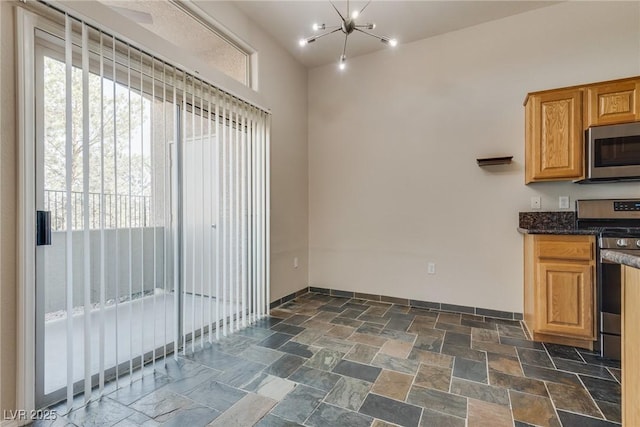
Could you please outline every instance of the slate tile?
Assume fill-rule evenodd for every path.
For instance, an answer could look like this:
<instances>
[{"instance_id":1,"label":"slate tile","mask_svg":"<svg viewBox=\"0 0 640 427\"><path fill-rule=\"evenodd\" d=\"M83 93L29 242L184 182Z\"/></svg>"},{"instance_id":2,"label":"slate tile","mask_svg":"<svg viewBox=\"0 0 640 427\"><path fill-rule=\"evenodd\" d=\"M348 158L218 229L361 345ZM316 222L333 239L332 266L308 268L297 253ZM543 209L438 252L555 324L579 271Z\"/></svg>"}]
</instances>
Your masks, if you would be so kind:
<instances>
[{"instance_id":1,"label":"slate tile","mask_svg":"<svg viewBox=\"0 0 640 427\"><path fill-rule=\"evenodd\" d=\"M412 344L407 342L389 339L380 349L380 352L390 356L401 358L407 358L407 357L413 346Z\"/></svg>"},{"instance_id":2,"label":"slate tile","mask_svg":"<svg viewBox=\"0 0 640 427\"><path fill-rule=\"evenodd\" d=\"M509 396L507 390L503 388L487 385L472 381L468 381L457 378L453 378L451 385L451 393L468 397L468 398L475 399L498 405L509 406Z\"/></svg>"},{"instance_id":3,"label":"slate tile","mask_svg":"<svg viewBox=\"0 0 640 427\"><path fill-rule=\"evenodd\" d=\"M191 355L193 361L212 368L222 371L235 367L242 359L238 357L230 355L220 351L210 349L196 352Z\"/></svg>"},{"instance_id":4,"label":"slate tile","mask_svg":"<svg viewBox=\"0 0 640 427\"><path fill-rule=\"evenodd\" d=\"M306 359L302 357L289 354L285 354L278 360L264 370L265 373L283 378L286 378L299 368L304 362L305 364Z\"/></svg>"},{"instance_id":5,"label":"slate tile","mask_svg":"<svg viewBox=\"0 0 640 427\"><path fill-rule=\"evenodd\" d=\"M257 345L273 349L276 349L284 344L294 337L291 335L283 333L277 332L259 342Z\"/></svg>"},{"instance_id":6,"label":"slate tile","mask_svg":"<svg viewBox=\"0 0 640 427\"><path fill-rule=\"evenodd\" d=\"M476 308L476 314L488 317L508 319L513 319L513 313L504 311L488 309L478 308Z\"/></svg>"},{"instance_id":7,"label":"slate tile","mask_svg":"<svg viewBox=\"0 0 640 427\"><path fill-rule=\"evenodd\" d=\"M472 342L480 342L499 343L500 339L499 335L497 330L491 330L475 328L472 328L471 336L472 338Z\"/></svg>"},{"instance_id":8,"label":"slate tile","mask_svg":"<svg viewBox=\"0 0 640 427\"><path fill-rule=\"evenodd\" d=\"M106 398L92 402L85 406L68 413L65 418L75 425L80 426L90 425L99 426L111 426L135 413L131 408Z\"/></svg>"},{"instance_id":9,"label":"slate tile","mask_svg":"<svg viewBox=\"0 0 640 427\"><path fill-rule=\"evenodd\" d=\"M395 357L380 353L378 353L374 358L371 363L374 366L403 373L410 374L415 374L419 366L419 362L412 360L400 358Z\"/></svg>"},{"instance_id":10,"label":"slate tile","mask_svg":"<svg viewBox=\"0 0 640 427\"><path fill-rule=\"evenodd\" d=\"M482 351L486 351L488 353L493 353L516 357L517 356L516 347L502 344L498 343L476 341L472 343L472 348L476 350Z\"/></svg>"},{"instance_id":11,"label":"slate tile","mask_svg":"<svg viewBox=\"0 0 640 427\"><path fill-rule=\"evenodd\" d=\"M466 421L465 419L446 414L428 409L423 409L423 412L420 423L420 427L466 427Z\"/></svg>"},{"instance_id":12,"label":"slate tile","mask_svg":"<svg viewBox=\"0 0 640 427\"><path fill-rule=\"evenodd\" d=\"M411 386L415 376L400 373L395 371L383 370L373 386L372 391L377 394L397 400L404 401Z\"/></svg>"},{"instance_id":13,"label":"slate tile","mask_svg":"<svg viewBox=\"0 0 640 427\"><path fill-rule=\"evenodd\" d=\"M380 368L362 364L346 360L342 360L333 368L333 372L355 378L374 383L381 371Z\"/></svg>"},{"instance_id":14,"label":"slate tile","mask_svg":"<svg viewBox=\"0 0 640 427\"><path fill-rule=\"evenodd\" d=\"M291 335L296 335L304 331L306 329L305 328L301 326L297 326L284 323L278 323L278 324L271 327L271 330Z\"/></svg>"},{"instance_id":15,"label":"slate tile","mask_svg":"<svg viewBox=\"0 0 640 427\"><path fill-rule=\"evenodd\" d=\"M595 365L591 365L566 359L556 358L555 357L554 362L556 369L595 377L607 380L614 381L615 379L606 367Z\"/></svg>"},{"instance_id":16,"label":"slate tile","mask_svg":"<svg viewBox=\"0 0 640 427\"><path fill-rule=\"evenodd\" d=\"M488 383L486 362L480 362L459 357L456 357L454 362L453 375L455 377L483 383Z\"/></svg>"},{"instance_id":17,"label":"slate tile","mask_svg":"<svg viewBox=\"0 0 640 427\"><path fill-rule=\"evenodd\" d=\"M239 388L251 381L265 368L265 365L239 359L241 361L233 367L224 371L215 377L216 381L235 387Z\"/></svg>"},{"instance_id":18,"label":"slate tile","mask_svg":"<svg viewBox=\"0 0 640 427\"><path fill-rule=\"evenodd\" d=\"M271 349L265 347L259 346L252 346L237 355L240 357L247 360L264 365L270 365L281 357L284 353L280 351Z\"/></svg>"},{"instance_id":19,"label":"slate tile","mask_svg":"<svg viewBox=\"0 0 640 427\"><path fill-rule=\"evenodd\" d=\"M397 318L392 317L390 321L386 324L385 328L387 329L400 331L402 332L406 332L409 327L412 323L413 319L409 319Z\"/></svg>"},{"instance_id":20,"label":"slate tile","mask_svg":"<svg viewBox=\"0 0 640 427\"><path fill-rule=\"evenodd\" d=\"M438 323L444 323L455 324L459 325L461 321L461 315L457 313L451 313L439 312L438 319L437 318Z\"/></svg>"},{"instance_id":21,"label":"slate tile","mask_svg":"<svg viewBox=\"0 0 640 427\"><path fill-rule=\"evenodd\" d=\"M441 334L436 333L432 333L425 331L423 333L419 333L414 344L414 348L422 350L434 352L438 353L441 351L444 340L442 336L437 336Z\"/></svg>"},{"instance_id":22,"label":"slate tile","mask_svg":"<svg viewBox=\"0 0 640 427\"><path fill-rule=\"evenodd\" d=\"M452 369L448 367L443 367L425 364L421 364L415 377L414 384L423 387L425 387L443 391L449 391L450 385L451 383Z\"/></svg>"},{"instance_id":23,"label":"slate tile","mask_svg":"<svg viewBox=\"0 0 640 427\"><path fill-rule=\"evenodd\" d=\"M488 367L493 370L507 374L517 376L524 376L520 363L517 357L512 357L501 354L492 353L488 352L487 355Z\"/></svg>"},{"instance_id":24,"label":"slate tile","mask_svg":"<svg viewBox=\"0 0 640 427\"><path fill-rule=\"evenodd\" d=\"M158 422L165 422L177 414L181 410L191 408L197 406L192 399L187 399L186 397L161 389L150 394L132 404L128 407L144 414Z\"/></svg>"},{"instance_id":25,"label":"slate tile","mask_svg":"<svg viewBox=\"0 0 640 427\"><path fill-rule=\"evenodd\" d=\"M304 322L310 319L311 317L312 316L308 316L299 314L296 314L286 319L284 322L285 323L293 325L299 325Z\"/></svg>"},{"instance_id":26,"label":"slate tile","mask_svg":"<svg viewBox=\"0 0 640 427\"><path fill-rule=\"evenodd\" d=\"M262 328L253 326L246 328L242 329L236 332L239 336L240 335L258 340L261 340L273 334L273 331L267 328Z\"/></svg>"},{"instance_id":27,"label":"slate tile","mask_svg":"<svg viewBox=\"0 0 640 427\"><path fill-rule=\"evenodd\" d=\"M410 306L415 307L428 309L432 309L439 310L441 306L441 304L439 303L426 301L414 300L410 300Z\"/></svg>"},{"instance_id":28,"label":"slate tile","mask_svg":"<svg viewBox=\"0 0 640 427\"><path fill-rule=\"evenodd\" d=\"M328 392L332 389L341 377L340 375L304 366L300 366L293 374L289 376L290 380L313 387Z\"/></svg>"},{"instance_id":29,"label":"slate tile","mask_svg":"<svg viewBox=\"0 0 640 427\"><path fill-rule=\"evenodd\" d=\"M517 347L533 349L538 350L545 350L545 349L542 343L525 339L508 337L504 336L500 336L500 343L507 345L512 345Z\"/></svg>"},{"instance_id":30,"label":"slate tile","mask_svg":"<svg viewBox=\"0 0 640 427\"><path fill-rule=\"evenodd\" d=\"M280 401L291 391L295 388L296 384L292 381L264 373L261 373L252 381L248 384L244 386L244 390L256 393L276 401Z\"/></svg>"},{"instance_id":31,"label":"slate tile","mask_svg":"<svg viewBox=\"0 0 640 427\"><path fill-rule=\"evenodd\" d=\"M544 382L536 379L529 378L518 376L514 376L506 374L489 369L489 383L495 386L527 393L547 397L548 393Z\"/></svg>"},{"instance_id":32,"label":"slate tile","mask_svg":"<svg viewBox=\"0 0 640 427\"><path fill-rule=\"evenodd\" d=\"M388 312L391 307L391 304L385 304L381 305L371 305L369 309L364 313L368 316L378 317L382 317Z\"/></svg>"},{"instance_id":33,"label":"slate tile","mask_svg":"<svg viewBox=\"0 0 640 427\"><path fill-rule=\"evenodd\" d=\"M412 386L406 401L409 403L420 406L424 408L429 409L462 418L467 418L467 398L453 394L417 386Z\"/></svg>"},{"instance_id":34,"label":"slate tile","mask_svg":"<svg viewBox=\"0 0 640 427\"><path fill-rule=\"evenodd\" d=\"M305 366L326 371L331 371L335 367L345 354L345 353L334 350L326 349L320 349L315 355L305 362Z\"/></svg>"},{"instance_id":35,"label":"slate tile","mask_svg":"<svg viewBox=\"0 0 640 427\"><path fill-rule=\"evenodd\" d=\"M202 406L197 406L195 407L185 408L180 410L166 422L162 423L162 427L202 426L208 425L220 416L220 412L213 409Z\"/></svg>"},{"instance_id":36,"label":"slate tile","mask_svg":"<svg viewBox=\"0 0 640 427\"><path fill-rule=\"evenodd\" d=\"M315 411L314 411L306 422L307 425L315 427L338 426L363 427L369 427L373 421L371 417L323 403L321 403Z\"/></svg>"},{"instance_id":37,"label":"slate tile","mask_svg":"<svg viewBox=\"0 0 640 427\"><path fill-rule=\"evenodd\" d=\"M228 409L234 404L247 394L247 393L236 388L225 385L216 381L209 381L197 387L187 394L186 395L190 399L200 404L217 410L218 411L223 412ZM141 412L145 412L143 409Z\"/></svg>"},{"instance_id":38,"label":"slate tile","mask_svg":"<svg viewBox=\"0 0 640 427\"><path fill-rule=\"evenodd\" d=\"M351 342L355 342L368 345L375 347L380 347L385 344L389 339L377 335L364 334L356 332L350 336L349 339Z\"/></svg>"},{"instance_id":39,"label":"slate tile","mask_svg":"<svg viewBox=\"0 0 640 427\"><path fill-rule=\"evenodd\" d=\"M415 348L409 353L408 360L414 360L421 363L438 366L451 368L453 364L454 357L449 355L437 353L429 351L422 350Z\"/></svg>"},{"instance_id":40,"label":"slate tile","mask_svg":"<svg viewBox=\"0 0 640 427\"><path fill-rule=\"evenodd\" d=\"M271 414L278 416L287 420L299 423L303 423L307 418L313 412L320 402L325 396L325 392L314 388L303 385L298 385L295 389L288 394L285 398L272 409Z\"/></svg>"},{"instance_id":41,"label":"slate tile","mask_svg":"<svg viewBox=\"0 0 640 427\"><path fill-rule=\"evenodd\" d=\"M458 324L454 324L439 322L437 322L434 327L437 329L447 331L456 332L464 334L470 335L471 333L472 328L469 326L465 326Z\"/></svg>"},{"instance_id":42,"label":"slate tile","mask_svg":"<svg viewBox=\"0 0 640 427\"><path fill-rule=\"evenodd\" d=\"M212 343L212 349L222 351L228 354L236 355L252 345L258 342L259 340L240 335L234 334L226 337L222 337L219 341Z\"/></svg>"},{"instance_id":43,"label":"slate tile","mask_svg":"<svg viewBox=\"0 0 640 427\"><path fill-rule=\"evenodd\" d=\"M171 379L163 375L154 376L145 376L140 379L122 387L109 394L109 398L114 400L124 405L129 405L135 401L151 393L165 385L170 383ZM212 378L216 372L208 368L202 368L203 374L207 374ZM195 387L196 383L192 386Z\"/></svg>"},{"instance_id":44,"label":"slate tile","mask_svg":"<svg viewBox=\"0 0 640 427\"><path fill-rule=\"evenodd\" d=\"M563 426L569 426L592 427L619 427L619 424L615 424L612 422L593 418L560 410L558 410L558 415Z\"/></svg>"},{"instance_id":45,"label":"slate tile","mask_svg":"<svg viewBox=\"0 0 640 427\"><path fill-rule=\"evenodd\" d=\"M277 324L283 321L283 319L275 317L270 316L266 317L265 317L258 320L252 325L253 327L264 328L268 329Z\"/></svg>"},{"instance_id":46,"label":"slate tile","mask_svg":"<svg viewBox=\"0 0 640 427\"><path fill-rule=\"evenodd\" d=\"M366 334L379 335L383 328L383 326L378 324L374 324L369 322L363 322L362 326L357 327L356 331L357 333Z\"/></svg>"},{"instance_id":47,"label":"slate tile","mask_svg":"<svg viewBox=\"0 0 640 427\"><path fill-rule=\"evenodd\" d=\"M413 405L401 402L371 393L369 393L366 398L359 411L361 413L396 424L409 427L418 427L422 410L418 407Z\"/></svg>"},{"instance_id":48,"label":"slate tile","mask_svg":"<svg viewBox=\"0 0 640 427\"><path fill-rule=\"evenodd\" d=\"M312 357L314 353L313 349L308 346L309 345L302 344L298 342L293 341L289 341L277 349L280 350L279 351L303 357L308 358Z\"/></svg>"},{"instance_id":49,"label":"slate tile","mask_svg":"<svg viewBox=\"0 0 640 427\"><path fill-rule=\"evenodd\" d=\"M501 337L509 337L513 338L526 339L526 336L521 326L512 326L499 323L498 322L497 327L498 331Z\"/></svg>"},{"instance_id":50,"label":"slate tile","mask_svg":"<svg viewBox=\"0 0 640 427\"><path fill-rule=\"evenodd\" d=\"M342 313L342 312L347 309L343 307L338 307L331 305L325 305L318 307L318 310L331 312L336 313Z\"/></svg>"},{"instance_id":51,"label":"slate tile","mask_svg":"<svg viewBox=\"0 0 640 427\"><path fill-rule=\"evenodd\" d=\"M283 419L274 415L270 413L261 419L255 426L258 427L301 427L301 424Z\"/></svg>"},{"instance_id":52,"label":"slate tile","mask_svg":"<svg viewBox=\"0 0 640 427\"><path fill-rule=\"evenodd\" d=\"M621 403L621 385L614 381L609 381L587 376L580 375L580 378L591 395L596 400L600 400L617 404Z\"/></svg>"},{"instance_id":53,"label":"slate tile","mask_svg":"<svg viewBox=\"0 0 640 427\"><path fill-rule=\"evenodd\" d=\"M335 337L341 339L346 339L351 335L352 335L356 328L348 326L340 325L336 325L330 330L325 334L328 336Z\"/></svg>"},{"instance_id":54,"label":"slate tile","mask_svg":"<svg viewBox=\"0 0 640 427\"><path fill-rule=\"evenodd\" d=\"M555 411L550 399L543 397L519 392L513 390L509 390L511 400L513 419L540 426L559 427L561 426L556 416Z\"/></svg>"},{"instance_id":55,"label":"slate tile","mask_svg":"<svg viewBox=\"0 0 640 427\"><path fill-rule=\"evenodd\" d=\"M551 357L556 358L560 358L583 362L582 358L576 349L572 347L557 344L543 343L548 352Z\"/></svg>"},{"instance_id":56,"label":"slate tile","mask_svg":"<svg viewBox=\"0 0 640 427\"><path fill-rule=\"evenodd\" d=\"M388 329L385 328L380 331L379 336L395 340L403 341L409 343L414 343L417 335L409 333Z\"/></svg>"},{"instance_id":57,"label":"slate tile","mask_svg":"<svg viewBox=\"0 0 640 427\"><path fill-rule=\"evenodd\" d=\"M577 375L573 374L546 368L522 364L523 372L526 377L547 381L579 386L581 385Z\"/></svg>"},{"instance_id":58,"label":"slate tile","mask_svg":"<svg viewBox=\"0 0 640 427\"><path fill-rule=\"evenodd\" d=\"M471 347L471 335L467 334L463 334L450 331L447 331L445 335L444 342L445 344L458 346L465 347Z\"/></svg>"},{"instance_id":59,"label":"slate tile","mask_svg":"<svg viewBox=\"0 0 640 427\"><path fill-rule=\"evenodd\" d=\"M337 316L340 314L331 312L323 311L319 311L317 314L310 319L308 320L318 321L327 323L329 322ZM308 322L303 322L302 326Z\"/></svg>"},{"instance_id":60,"label":"slate tile","mask_svg":"<svg viewBox=\"0 0 640 427\"><path fill-rule=\"evenodd\" d=\"M317 347L322 347L334 350L339 351L346 354L351 350L354 345L352 342L335 338L331 338L326 336L323 336L314 342L313 345Z\"/></svg>"},{"instance_id":61,"label":"slate tile","mask_svg":"<svg viewBox=\"0 0 640 427\"><path fill-rule=\"evenodd\" d=\"M296 342L301 344L310 345L324 335L324 332L320 330L309 328L308 327L305 331L295 336L291 341Z\"/></svg>"},{"instance_id":62,"label":"slate tile","mask_svg":"<svg viewBox=\"0 0 640 427\"><path fill-rule=\"evenodd\" d=\"M251 393L249 393L230 408L213 421L209 426L214 427L245 426L251 426L255 424L265 415L266 415L277 402L266 397ZM194 424L182 424L182 426L189 425Z\"/></svg>"},{"instance_id":63,"label":"slate tile","mask_svg":"<svg viewBox=\"0 0 640 427\"><path fill-rule=\"evenodd\" d=\"M359 328L363 326L364 322L360 320L357 320L353 318L338 316L340 317L336 317L330 321L330 324L335 325L341 325L355 328ZM358 313L358 317L360 315L359 311ZM348 310L346 311L350 311L352 310Z\"/></svg>"},{"instance_id":64,"label":"slate tile","mask_svg":"<svg viewBox=\"0 0 640 427\"><path fill-rule=\"evenodd\" d=\"M549 382L547 386L550 396L556 408L591 416L596 417L601 417L601 413L594 403L590 395L583 387L571 386Z\"/></svg>"},{"instance_id":65,"label":"slate tile","mask_svg":"<svg viewBox=\"0 0 640 427\"><path fill-rule=\"evenodd\" d=\"M519 357L522 364L526 364L528 365L554 369L554 365L546 352L532 349L518 348L517 351Z\"/></svg>"},{"instance_id":66,"label":"slate tile","mask_svg":"<svg viewBox=\"0 0 640 427\"><path fill-rule=\"evenodd\" d=\"M477 361L482 362L486 361L486 353L482 351L475 350L467 347L463 347L452 345L447 344L443 344L441 352L449 355Z\"/></svg>"},{"instance_id":67,"label":"slate tile","mask_svg":"<svg viewBox=\"0 0 640 427\"><path fill-rule=\"evenodd\" d=\"M325 402L347 409L354 410L358 410L371 388L371 383L354 378L346 377L341 377L337 382L333 388L327 395L324 400Z\"/></svg>"},{"instance_id":68,"label":"slate tile","mask_svg":"<svg viewBox=\"0 0 640 427\"><path fill-rule=\"evenodd\" d=\"M482 427L486 426L497 427L513 427L513 421L511 411L508 405L507 406L474 399L469 399L468 410L468 427Z\"/></svg>"},{"instance_id":69,"label":"slate tile","mask_svg":"<svg viewBox=\"0 0 640 427\"><path fill-rule=\"evenodd\" d=\"M366 364L370 363L373 359L380 349L377 347L370 346L363 344L356 344L349 353L344 356L344 359Z\"/></svg>"},{"instance_id":70,"label":"slate tile","mask_svg":"<svg viewBox=\"0 0 640 427\"><path fill-rule=\"evenodd\" d=\"M595 400L597 405L606 419L606 420L618 423L621 423L622 421L621 405L609 402L599 400Z\"/></svg>"},{"instance_id":71,"label":"slate tile","mask_svg":"<svg viewBox=\"0 0 640 427\"><path fill-rule=\"evenodd\" d=\"M497 327L494 323L490 323L483 321L474 320L466 319L463 318L461 321L461 326L467 326L473 328L490 330L491 331L497 331Z\"/></svg>"},{"instance_id":72,"label":"slate tile","mask_svg":"<svg viewBox=\"0 0 640 427\"><path fill-rule=\"evenodd\" d=\"M620 361L613 360L605 358L600 357L597 355L583 352L579 352L580 355L585 362L592 365L598 365L613 368L620 369L621 365Z\"/></svg>"},{"instance_id":73,"label":"slate tile","mask_svg":"<svg viewBox=\"0 0 640 427\"><path fill-rule=\"evenodd\" d=\"M621 371L620 369L611 368L607 368L608 370L615 379L620 383L622 382L622 378Z\"/></svg>"},{"instance_id":74,"label":"slate tile","mask_svg":"<svg viewBox=\"0 0 640 427\"><path fill-rule=\"evenodd\" d=\"M466 313L473 314L475 310L474 309L473 307L465 306L450 304L443 304L445 303L441 304L441 310L446 311L451 311L461 313Z\"/></svg>"}]
</instances>

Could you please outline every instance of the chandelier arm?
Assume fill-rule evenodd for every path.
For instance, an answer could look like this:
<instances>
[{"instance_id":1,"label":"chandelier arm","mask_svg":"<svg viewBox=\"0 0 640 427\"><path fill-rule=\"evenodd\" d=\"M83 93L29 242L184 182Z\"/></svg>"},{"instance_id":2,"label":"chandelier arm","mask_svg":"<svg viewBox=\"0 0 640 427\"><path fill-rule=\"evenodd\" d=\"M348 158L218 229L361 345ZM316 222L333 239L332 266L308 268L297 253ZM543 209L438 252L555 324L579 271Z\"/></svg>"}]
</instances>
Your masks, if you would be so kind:
<instances>
[{"instance_id":1,"label":"chandelier arm","mask_svg":"<svg viewBox=\"0 0 640 427\"><path fill-rule=\"evenodd\" d=\"M344 23L345 19L338 9L332 1L330 1L330 3L333 7L334 9L338 14Z\"/></svg>"},{"instance_id":2,"label":"chandelier arm","mask_svg":"<svg viewBox=\"0 0 640 427\"><path fill-rule=\"evenodd\" d=\"M361 29L356 27L355 30L365 34L372 37L376 38L382 41L386 41L390 40L386 37L380 36Z\"/></svg>"},{"instance_id":3,"label":"chandelier arm","mask_svg":"<svg viewBox=\"0 0 640 427\"><path fill-rule=\"evenodd\" d=\"M344 43L343 50L341 58L343 61L345 57L346 59L346 51L348 38L348 34L345 34L345 38Z\"/></svg>"},{"instance_id":4,"label":"chandelier arm","mask_svg":"<svg viewBox=\"0 0 640 427\"><path fill-rule=\"evenodd\" d=\"M368 23L367 24L355 25L355 28L367 28L375 24Z\"/></svg>"},{"instance_id":5,"label":"chandelier arm","mask_svg":"<svg viewBox=\"0 0 640 427\"><path fill-rule=\"evenodd\" d=\"M358 15L361 15L371 2L373 0L369 0L365 5L360 11Z\"/></svg>"},{"instance_id":6,"label":"chandelier arm","mask_svg":"<svg viewBox=\"0 0 640 427\"><path fill-rule=\"evenodd\" d=\"M339 27L334 29L318 35L308 37L306 40L309 42L311 41L315 41L320 38L334 33L341 30L341 27Z\"/></svg>"}]
</instances>

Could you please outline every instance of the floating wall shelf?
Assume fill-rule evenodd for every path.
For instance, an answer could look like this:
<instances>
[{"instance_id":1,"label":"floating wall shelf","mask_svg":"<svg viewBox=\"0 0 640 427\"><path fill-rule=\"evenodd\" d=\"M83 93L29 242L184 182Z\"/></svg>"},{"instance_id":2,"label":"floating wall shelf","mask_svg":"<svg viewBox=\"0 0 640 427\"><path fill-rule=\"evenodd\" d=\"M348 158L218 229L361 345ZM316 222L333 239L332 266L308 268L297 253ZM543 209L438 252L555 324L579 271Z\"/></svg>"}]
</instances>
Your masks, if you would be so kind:
<instances>
[{"instance_id":1,"label":"floating wall shelf","mask_svg":"<svg viewBox=\"0 0 640 427\"><path fill-rule=\"evenodd\" d=\"M480 158L476 159L478 166L483 167L483 166L496 165L510 164L512 162L513 156L504 156L502 157L498 157Z\"/></svg>"}]
</instances>

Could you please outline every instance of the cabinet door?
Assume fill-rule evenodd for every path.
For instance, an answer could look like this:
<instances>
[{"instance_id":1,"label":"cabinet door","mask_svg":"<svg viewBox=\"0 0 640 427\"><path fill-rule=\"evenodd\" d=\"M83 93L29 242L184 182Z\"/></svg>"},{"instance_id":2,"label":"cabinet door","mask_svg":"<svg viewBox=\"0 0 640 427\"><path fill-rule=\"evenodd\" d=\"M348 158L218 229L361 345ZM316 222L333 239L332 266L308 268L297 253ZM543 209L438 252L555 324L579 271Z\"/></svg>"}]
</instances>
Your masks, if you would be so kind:
<instances>
[{"instance_id":1,"label":"cabinet door","mask_svg":"<svg viewBox=\"0 0 640 427\"><path fill-rule=\"evenodd\" d=\"M600 125L622 123L636 121L640 121L640 80L621 82L590 86L587 89L587 127Z\"/></svg>"},{"instance_id":2,"label":"cabinet door","mask_svg":"<svg viewBox=\"0 0 640 427\"><path fill-rule=\"evenodd\" d=\"M593 266L589 264L577 263L554 263L541 261L538 265L538 280L537 332L579 338L594 339L594 312Z\"/></svg>"},{"instance_id":3,"label":"cabinet door","mask_svg":"<svg viewBox=\"0 0 640 427\"><path fill-rule=\"evenodd\" d=\"M582 97L582 89L554 91L535 95L531 95L527 103L526 123L526 183L537 181L552 180L569 180L578 179L583 176L583 158Z\"/></svg>"}]
</instances>

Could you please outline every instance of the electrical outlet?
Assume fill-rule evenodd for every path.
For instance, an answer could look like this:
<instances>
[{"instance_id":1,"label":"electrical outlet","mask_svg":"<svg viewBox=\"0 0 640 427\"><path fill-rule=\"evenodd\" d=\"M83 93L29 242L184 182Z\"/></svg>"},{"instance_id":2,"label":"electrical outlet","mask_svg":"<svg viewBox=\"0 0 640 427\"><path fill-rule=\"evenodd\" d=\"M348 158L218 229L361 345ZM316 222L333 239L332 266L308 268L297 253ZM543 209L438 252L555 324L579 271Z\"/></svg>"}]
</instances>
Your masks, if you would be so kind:
<instances>
[{"instance_id":1,"label":"electrical outlet","mask_svg":"<svg viewBox=\"0 0 640 427\"><path fill-rule=\"evenodd\" d=\"M296 269L300 266L299 265L298 257L294 257L293 260L293 265L294 269Z\"/></svg>"},{"instance_id":2,"label":"electrical outlet","mask_svg":"<svg viewBox=\"0 0 640 427\"><path fill-rule=\"evenodd\" d=\"M541 209L541 197L539 196L532 196L531 199L531 208L534 209Z\"/></svg>"},{"instance_id":3,"label":"electrical outlet","mask_svg":"<svg viewBox=\"0 0 640 427\"><path fill-rule=\"evenodd\" d=\"M435 263L431 262L430 261L427 265L427 273L432 275L436 273L435 267Z\"/></svg>"},{"instance_id":4,"label":"electrical outlet","mask_svg":"<svg viewBox=\"0 0 640 427\"><path fill-rule=\"evenodd\" d=\"M567 196L559 196L559 208L562 209L569 209L569 197Z\"/></svg>"}]
</instances>

